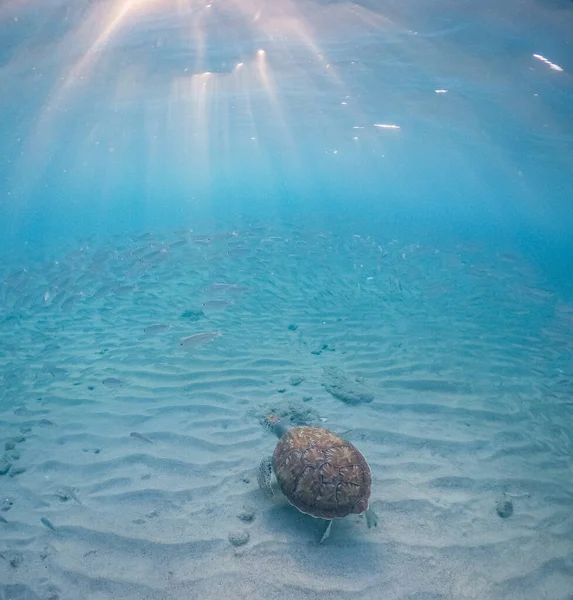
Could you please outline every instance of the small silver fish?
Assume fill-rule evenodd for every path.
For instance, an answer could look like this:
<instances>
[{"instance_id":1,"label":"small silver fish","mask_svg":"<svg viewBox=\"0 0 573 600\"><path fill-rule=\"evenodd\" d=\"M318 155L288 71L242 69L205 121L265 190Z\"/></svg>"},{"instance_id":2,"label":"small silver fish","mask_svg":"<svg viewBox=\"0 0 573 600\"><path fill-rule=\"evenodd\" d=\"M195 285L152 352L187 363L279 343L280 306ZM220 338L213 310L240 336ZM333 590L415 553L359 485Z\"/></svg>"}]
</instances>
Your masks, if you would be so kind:
<instances>
[{"instance_id":1,"label":"small silver fish","mask_svg":"<svg viewBox=\"0 0 573 600\"><path fill-rule=\"evenodd\" d=\"M113 289L113 285L107 284L98 289L94 294L94 298L100 298L105 296L111 293Z\"/></svg>"},{"instance_id":2,"label":"small silver fish","mask_svg":"<svg viewBox=\"0 0 573 600\"><path fill-rule=\"evenodd\" d=\"M235 303L233 301L221 300L211 300L202 304L202 307L206 309L221 309L233 304Z\"/></svg>"},{"instance_id":3,"label":"small silver fish","mask_svg":"<svg viewBox=\"0 0 573 600\"><path fill-rule=\"evenodd\" d=\"M43 516L40 520L42 524L53 531L56 531L56 529L54 525L52 524L50 520L44 517Z\"/></svg>"},{"instance_id":4,"label":"small silver fish","mask_svg":"<svg viewBox=\"0 0 573 600\"><path fill-rule=\"evenodd\" d=\"M63 493L64 497L66 495L73 499L76 502L81 505L82 504L79 498L73 489L69 486L63 486L61 489L60 487L59 494L61 498Z\"/></svg>"},{"instance_id":5,"label":"small silver fish","mask_svg":"<svg viewBox=\"0 0 573 600\"><path fill-rule=\"evenodd\" d=\"M165 331L171 327L171 325L169 324L155 324L144 328L144 333L148 334L152 334L159 333Z\"/></svg>"},{"instance_id":6,"label":"small silver fish","mask_svg":"<svg viewBox=\"0 0 573 600\"><path fill-rule=\"evenodd\" d=\"M105 262L110 255L110 251L97 251L92 258L92 264L99 264Z\"/></svg>"},{"instance_id":7,"label":"small silver fish","mask_svg":"<svg viewBox=\"0 0 573 600\"><path fill-rule=\"evenodd\" d=\"M48 365L47 364L43 370L51 374L53 378L58 379L62 379L67 377L69 372L62 368Z\"/></svg>"},{"instance_id":8,"label":"small silver fish","mask_svg":"<svg viewBox=\"0 0 573 600\"><path fill-rule=\"evenodd\" d=\"M117 378L110 377L103 380L101 382L109 387L116 387L121 385L121 380Z\"/></svg>"},{"instance_id":9,"label":"small silver fish","mask_svg":"<svg viewBox=\"0 0 573 600\"><path fill-rule=\"evenodd\" d=\"M229 248L226 252L227 255L229 255L237 257L249 255L251 253L251 249L246 247L232 247L234 248Z\"/></svg>"},{"instance_id":10,"label":"small silver fish","mask_svg":"<svg viewBox=\"0 0 573 600\"><path fill-rule=\"evenodd\" d=\"M132 285L122 285L124 286L119 286L114 289L113 292L116 295L120 295L128 293L133 291L137 289L136 286Z\"/></svg>"},{"instance_id":11,"label":"small silver fish","mask_svg":"<svg viewBox=\"0 0 573 600\"><path fill-rule=\"evenodd\" d=\"M72 296L68 298L61 304L61 310L66 311L71 310L72 307L76 300L76 296Z\"/></svg>"},{"instance_id":12,"label":"small silver fish","mask_svg":"<svg viewBox=\"0 0 573 600\"><path fill-rule=\"evenodd\" d=\"M154 443L153 440L142 434L137 432L130 432L130 436L134 438L139 439L143 441L145 441L149 443Z\"/></svg>"},{"instance_id":13,"label":"small silver fish","mask_svg":"<svg viewBox=\"0 0 573 600\"><path fill-rule=\"evenodd\" d=\"M210 237L194 237L193 240L194 243L197 244L205 245L209 245L211 242L212 241Z\"/></svg>"},{"instance_id":14,"label":"small silver fish","mask_svg":"<svg viewBox=\"0 0 573 600\"><path fill-rule=\"evenodd\" d=\"M60 292L59 292L54 296L52 300L52 303L54 306L63 305L61 304L68 301L64 298L66 297L66 293L62 291Z\"/></svg>"},{"instance_id":15,"label":"small silver fish","mask_svg":"<svg viewBox=\"0 0 573 600\"><path fill-rule=\"evenodd\" d=\"M225 294L232 294L237 295L245 293L249 289L245 286L240 284L232 284L230 285L229 285L224 288L219 288L218 291L222 292Z\"/></svg>"},{"instance_id":16,"label":"small silver fish","mask_svg":"<svg viewBox=\"0 0 573 600\"><path fill-rule=\"evenodd\" d=\"M205 289L206 292L213 291L229 291L234 289L235 288L240 287L236 284L220 283L213 283Z\"/></svg>"},{"instance_id":17,"label":"small silver fish","mask_svg":"<svg viewBox=\"0 0 573 600\"><path fill-rule=\"evenodd\" d=\"M202 332L187 337L180 340L180 346L185 347L196 347L205 344L222 335L220 332Z\"/></svg>"},{"instance_id":18,"label":"small silver fish","mask_svg":"<svg viewBox=\"0 0 573 600\"><path fill-rule=\"evenodd\" d=\"M140 256L144 253L148 251L149 248L146 246L142 246L144 247L135 248L137 249L131 251L131 255L135 257L139 257Z\"/></svg>"}]
</instances>

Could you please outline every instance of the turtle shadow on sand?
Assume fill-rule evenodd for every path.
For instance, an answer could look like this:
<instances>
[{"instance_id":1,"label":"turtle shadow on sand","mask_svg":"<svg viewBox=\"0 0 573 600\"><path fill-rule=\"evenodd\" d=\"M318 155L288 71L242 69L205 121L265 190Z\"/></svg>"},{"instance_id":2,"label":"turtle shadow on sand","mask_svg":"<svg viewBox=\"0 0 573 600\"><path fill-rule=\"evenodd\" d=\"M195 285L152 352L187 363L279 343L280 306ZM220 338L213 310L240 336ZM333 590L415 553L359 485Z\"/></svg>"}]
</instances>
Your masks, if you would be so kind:
<instances>
[{"instance_id":1,"label":"turtle shadow on sand","mask_svg":"<svg viewBox=\"0 0 573 600\"><path fill-rule=\"evenodd\" d=\"M340 575L357 576L367 575L380 570L383 563L381 558L384 548L380 543L380 528L368 530L363 517L336 519L333 525L331 534L325 543L319 543L320 537L325 527L325 521L299 512L286 501L269 507L261 511L260 518L265 530L271 533L276 533L277 538L282 538L286 545L281 545L281 554L287 554L298 563L307 572L326 577L336 574Z\"/></svg>"}]
</instances>

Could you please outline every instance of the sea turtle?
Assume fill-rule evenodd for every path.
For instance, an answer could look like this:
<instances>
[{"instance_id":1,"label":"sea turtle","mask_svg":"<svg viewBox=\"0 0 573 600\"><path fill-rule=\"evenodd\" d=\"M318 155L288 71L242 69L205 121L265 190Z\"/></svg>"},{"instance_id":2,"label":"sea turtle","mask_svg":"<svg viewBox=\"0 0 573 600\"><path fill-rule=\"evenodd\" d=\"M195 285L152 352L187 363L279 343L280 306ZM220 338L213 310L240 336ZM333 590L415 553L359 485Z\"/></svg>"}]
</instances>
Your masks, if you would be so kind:
<instances>
[{"instance_id":1,"label":"sea turtle","mask_svg":"<svg viewBox=\"0 0 573 600\"><path fill-rule=\"evenodd\" d=\"M320 542L329 537L333 519L342 518L350 514L365 514L369 528L377 525L377 517L373 510L368 507L371 490L371 477L370 468L364 457L354 445L338 436L327 428L312 426L299 426L291 428L276 415L270 414L265 419L265 424L279 439L272 457L264 458L260 464L258 474L259 487L269 496L273 496L272 481L273 472L286 499L300 511L313 517L325 519L328 523Z\"/></svg>"}]
</instances>

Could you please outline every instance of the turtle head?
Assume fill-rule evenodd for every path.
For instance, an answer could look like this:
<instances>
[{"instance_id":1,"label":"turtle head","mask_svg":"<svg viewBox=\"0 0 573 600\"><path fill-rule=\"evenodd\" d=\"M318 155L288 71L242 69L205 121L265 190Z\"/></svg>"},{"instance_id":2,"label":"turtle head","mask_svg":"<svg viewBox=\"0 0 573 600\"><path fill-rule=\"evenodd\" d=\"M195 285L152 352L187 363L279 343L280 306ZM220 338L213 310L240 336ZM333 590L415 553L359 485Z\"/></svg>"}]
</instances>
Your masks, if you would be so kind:
<instances>
[{"instance_id":1,"label":"turtle head","mask_svg":"<svg viewBox=\"0 0 573 600\"><path fill-rule=\"evenodd\" d=\"M265 417L264 422L265 426L273 433L279 438L280 438L286 433L289 428L287 424L277 415L273 413L271 413Z\"/></svg>"}]
</instances>

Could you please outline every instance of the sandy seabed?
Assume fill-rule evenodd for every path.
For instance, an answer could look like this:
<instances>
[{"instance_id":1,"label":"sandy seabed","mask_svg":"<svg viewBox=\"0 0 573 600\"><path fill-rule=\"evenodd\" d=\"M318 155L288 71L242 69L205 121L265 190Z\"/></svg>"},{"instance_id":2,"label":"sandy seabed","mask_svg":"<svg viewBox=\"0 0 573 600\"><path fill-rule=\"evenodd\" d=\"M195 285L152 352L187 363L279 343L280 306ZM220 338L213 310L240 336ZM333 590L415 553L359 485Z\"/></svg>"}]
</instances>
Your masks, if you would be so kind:
<instances>
[{"instance_id":1,"label":"sandy seabed","mask_svg":"<svg viewBox=\"0 0 573 600\"><path fill-rule=\"evenodd\" d=\"M476 245L437 245L382 235L378 239L341 230L259 223L239 227L97 238L53 248L53 256L13 265L0 273L0 443L0 599L5 600L357 599L412 600L570 600L573 596L573 310L525 259ZM363 452L372 468L372 506L378 515L378 528L369 530L362 515L337 521L325 545L317 544L325 523L302 514L280 498L267 500L257 487L256 472L260 459L271 453L276 441L260 422L271 409L295 424L319 424L340 433ZM348 396L331 394L333 372Z\"/></svg>"}]
</instances>

